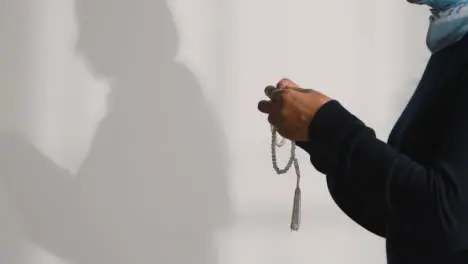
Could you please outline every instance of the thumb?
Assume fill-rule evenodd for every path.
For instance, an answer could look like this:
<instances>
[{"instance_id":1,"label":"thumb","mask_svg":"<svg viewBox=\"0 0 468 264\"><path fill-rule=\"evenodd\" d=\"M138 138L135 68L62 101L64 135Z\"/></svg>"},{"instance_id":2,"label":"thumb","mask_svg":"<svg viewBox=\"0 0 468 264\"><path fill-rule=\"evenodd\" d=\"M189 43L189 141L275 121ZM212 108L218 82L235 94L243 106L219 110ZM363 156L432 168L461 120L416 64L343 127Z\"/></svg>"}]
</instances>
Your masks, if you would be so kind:
<instances>
[{"instance_id":1,"label":"thumb","mask_svg":"<svg viewBox=\"0 0 468 264\"><path fill-rule=\"evenodd\" d=\"M313 91L310 89L306 89L300 88L300 86L294 82L289 79L285 78L278 82L278 83L276 87L278 89L287 89L299 92L307 93Z\"/></svg>"},{"instance_id":2,"label":"thumb","mask_svg":"<svg viewBox=\"0 0 468 264\"><path fill-rule=\"evenodd\" d=\"M293 87L289 87L285 89L289 89L297 92L306 93L314 92L314 90L310 89L299 88Z\"/></svg>"},{"instance_id":3,"label":"thumb","mask_svg":"<svg viewBox=\"0 0 468 264\"><path fill-rule=\"evenodd\" d=\"M298 85L289 79L285 78L284 78L278 82L276 86L279 89L296 88L300 88L299 85Z\"/></svg>"}]
</instances>

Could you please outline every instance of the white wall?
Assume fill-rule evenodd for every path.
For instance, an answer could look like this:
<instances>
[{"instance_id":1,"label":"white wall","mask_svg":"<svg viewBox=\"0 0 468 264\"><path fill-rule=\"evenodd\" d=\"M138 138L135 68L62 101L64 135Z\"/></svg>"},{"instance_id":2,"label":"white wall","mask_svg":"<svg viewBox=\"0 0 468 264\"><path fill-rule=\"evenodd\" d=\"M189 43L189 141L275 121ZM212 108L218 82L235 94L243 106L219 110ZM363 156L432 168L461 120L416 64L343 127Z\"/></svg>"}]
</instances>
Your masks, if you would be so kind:
<instances>
[{"instance_id":1,"label":"white wall","mask_svg":"<svg viewBox=\"0 0 468 264\"><path fill-rule=\"evenodd\" d=\"M21 264L75 263L79 264L130 263L204 264L357 263L385 263L384 241L356 226L331 202L323 176L313 169L304 153L299 153L303 175L303 219L300 233L291 233L288 228L293 196L294 176L277 177L271 169L269 148L270 132L265 117L256 112L256 102L263 97L263 87L286 77L335 97L376 130L380 138L385 139L405 102L415 87L429 55L424 45L428 14L425 8L408 5L405 1L363 0L355 1L187 0L3 0L0 5L1 69L1 148L0 259L2 263Z\"/></svg>"}]
</instances>

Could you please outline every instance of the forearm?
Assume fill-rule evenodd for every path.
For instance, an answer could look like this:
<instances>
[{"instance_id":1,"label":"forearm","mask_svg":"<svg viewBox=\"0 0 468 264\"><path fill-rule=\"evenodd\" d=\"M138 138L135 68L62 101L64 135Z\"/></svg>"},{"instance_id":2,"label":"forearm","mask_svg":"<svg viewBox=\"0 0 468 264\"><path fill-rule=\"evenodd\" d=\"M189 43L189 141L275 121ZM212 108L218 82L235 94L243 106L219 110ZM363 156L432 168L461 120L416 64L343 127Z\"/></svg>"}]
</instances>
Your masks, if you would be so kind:
<instances>
[{"instance_id":1,"label":"forearm","mask_svg":"<svg viewBox=\"0 0 468 264\"><path fill-rule=\"evenodd\" d=\"M404 220L411 232L430 237L441 242L452 243L461 230L459 225L455 224L467 215L460 212L461 204L460 199L457 195L457 186L452 180L455 172L443 163L436 162L429 167L417 163L375 137L373 130L367 127L358 119L341 106L338 102L332 101L321 108L310 125L309 132L309 141L306 148L309 153L312 164L321 172L327 175L328 181L338 184L347 183L350 189L360 189L365 192L371 189L378 190L385 198L385 210L389 210L392 214Z\"/></svg>"}]
</instances>

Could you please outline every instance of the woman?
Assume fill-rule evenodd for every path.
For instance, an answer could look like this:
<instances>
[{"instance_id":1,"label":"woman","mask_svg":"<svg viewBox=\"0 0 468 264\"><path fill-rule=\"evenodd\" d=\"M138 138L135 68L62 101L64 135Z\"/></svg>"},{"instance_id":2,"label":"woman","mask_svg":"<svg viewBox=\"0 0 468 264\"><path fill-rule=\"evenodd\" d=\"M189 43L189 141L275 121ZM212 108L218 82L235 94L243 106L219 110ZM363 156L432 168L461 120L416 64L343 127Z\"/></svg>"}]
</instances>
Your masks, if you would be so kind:
<instances>
[{"instance_id":1,"label":"woman","mask_svg":"<svg viewBox=\"0 0 468 264\"><path fill-rule=\"evenodd\" d=\"M360 225L375 234L386 238L388 264L468 264L468 35L468 0L461 1L449 0L423 0L416 3L431 5L433 14L427 40L428 47L433 52L421 81L414 94L392 131L387 144L376 138L374 132L349 112L338 102L317 91L301 88L288 79L281 80L276 87L268 86L265 91L270 100L260 102L258 106L261 112L268 114L268 120L282 136L297 142L299 146L309 153L311 162L317 170L327 175L327 181L330 192L337 205L351 218Z\"/></svg>"}]
</instances>

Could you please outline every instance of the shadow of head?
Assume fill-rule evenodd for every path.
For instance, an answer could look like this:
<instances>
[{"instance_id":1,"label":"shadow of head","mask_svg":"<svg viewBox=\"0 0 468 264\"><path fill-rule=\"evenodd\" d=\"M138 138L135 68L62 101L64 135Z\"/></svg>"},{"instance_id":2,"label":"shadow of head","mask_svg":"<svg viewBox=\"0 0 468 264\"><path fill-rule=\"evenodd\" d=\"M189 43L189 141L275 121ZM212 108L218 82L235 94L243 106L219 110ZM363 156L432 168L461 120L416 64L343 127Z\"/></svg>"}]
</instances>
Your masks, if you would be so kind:
<instances>
[{"instance_id":1,"label":"shadow of head","mask_svg":"<svg viewBox=\"0 0 468 264\"><path fill-rule=\"evenodd\" d=\"M76 15L79 26L78 47L91 62L92 66L97 72L109 76L118 75L138 71L143 72L153 66L172 60L177 50L177 44L176 25L172 19L170 11L165 1L161 0L76 0Z\"/></svg>"}]
</instances>

